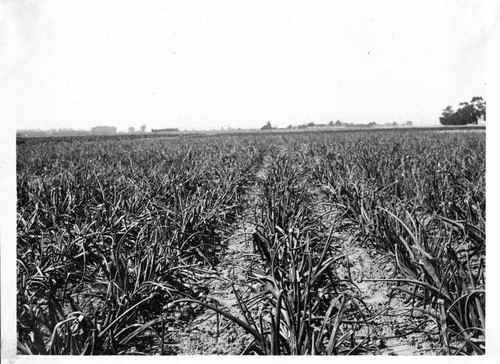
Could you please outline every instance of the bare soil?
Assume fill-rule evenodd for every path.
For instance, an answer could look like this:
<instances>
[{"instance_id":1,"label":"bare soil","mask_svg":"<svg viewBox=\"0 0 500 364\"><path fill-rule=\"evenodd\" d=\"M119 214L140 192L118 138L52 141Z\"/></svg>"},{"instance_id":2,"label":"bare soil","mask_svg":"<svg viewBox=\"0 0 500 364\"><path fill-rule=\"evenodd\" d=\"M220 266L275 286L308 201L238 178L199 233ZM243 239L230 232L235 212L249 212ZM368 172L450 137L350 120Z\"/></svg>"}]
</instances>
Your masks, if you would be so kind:
<instances>
[{"instance_id":1,"label":"bare soil","mask_svg":"<svg viewBox=\"0 0 500 364\"><path fill-rule=\"evenodd\" d=\"M438 353L439 349L437 325L419 310L415 308L411 298L394 290L395 283L376 281L380 279L386 279L399 278L395 272L395 266L391 257L384 252L380 252L373 248L364 246L357 239L344 238L343 251L348 258L348 267L344 267L344 272L338 272L348 274L359 290L358 294L360 299L365 303L371 315L369 319L371 339L380 355L434 355Z\"/></svg>"}]
</instances>

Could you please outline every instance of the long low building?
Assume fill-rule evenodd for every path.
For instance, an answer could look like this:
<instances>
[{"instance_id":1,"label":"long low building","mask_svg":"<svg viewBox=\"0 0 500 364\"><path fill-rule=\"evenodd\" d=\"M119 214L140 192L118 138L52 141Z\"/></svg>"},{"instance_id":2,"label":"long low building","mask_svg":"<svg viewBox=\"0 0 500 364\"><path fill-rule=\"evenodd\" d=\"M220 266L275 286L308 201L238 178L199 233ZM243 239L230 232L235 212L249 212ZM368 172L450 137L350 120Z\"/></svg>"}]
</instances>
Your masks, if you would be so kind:
<instances>
[{"instance_id":1,"label":"long low building","mask_svg":"<svg viewBox=\"0 0 500 364\"><path fill-rule=\"evenodd\" d=\"M179 131L178 128L164 128L162 129L153 129L150 131L155 132L177 132Z\"/></svg>"},{"instance_id":2,"label":"long low building","mask_svg":"<svg viewBox=\"0 0 500 364\"><path fill-rule=\"evenodd\" d=\"M91 134L96 135L105 135L116 134L117 132L117 128L113 126L99 126L91 128Z\"/></svg>"}]
</instances>

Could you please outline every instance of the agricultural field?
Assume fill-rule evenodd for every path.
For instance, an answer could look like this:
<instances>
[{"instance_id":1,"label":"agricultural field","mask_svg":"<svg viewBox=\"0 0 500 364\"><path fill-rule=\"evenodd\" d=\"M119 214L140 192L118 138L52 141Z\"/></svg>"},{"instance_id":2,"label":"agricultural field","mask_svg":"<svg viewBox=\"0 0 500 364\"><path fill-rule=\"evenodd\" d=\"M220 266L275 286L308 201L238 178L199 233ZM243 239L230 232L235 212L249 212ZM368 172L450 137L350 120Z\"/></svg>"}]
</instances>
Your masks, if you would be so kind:
<instances>
[{"instance_id":1,"label":"agricultural field","mask_svg":"<svg viewBox=\"0 0 500 364\"><path fill-rule=\"evenodd\" d=\"M485 132L440 133L432 131L389 130L376 132L310 133L150 137L130 139L106 138L17 139L17 337L19 354L65 355L71 354L104 355L256 354L261 355L483 355L485 351L485 175Z\"/></svg>"}]
</instances>

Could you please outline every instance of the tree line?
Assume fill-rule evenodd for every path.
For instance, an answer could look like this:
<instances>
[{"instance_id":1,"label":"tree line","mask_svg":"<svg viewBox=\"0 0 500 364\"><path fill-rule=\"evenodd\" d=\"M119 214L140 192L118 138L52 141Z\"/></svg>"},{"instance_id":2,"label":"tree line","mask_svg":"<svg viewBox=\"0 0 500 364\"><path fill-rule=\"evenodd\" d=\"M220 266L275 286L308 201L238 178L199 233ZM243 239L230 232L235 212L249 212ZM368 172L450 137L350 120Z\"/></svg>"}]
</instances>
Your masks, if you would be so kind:
<instances>
[{"instance_id":1,"label":"tree line","mask_svg":"<svg viewBox=\"0 0 500 364\"><path fill-rule=\"evenodd\" d=\"M470 102L463 102L459 104L459 107L455 112L451 106L447 106L444 110L439 120L442 125L457 125L478 124L479 120L486 120L486 103L482 97L473 97Z\"/></svg>"}]
</instances>

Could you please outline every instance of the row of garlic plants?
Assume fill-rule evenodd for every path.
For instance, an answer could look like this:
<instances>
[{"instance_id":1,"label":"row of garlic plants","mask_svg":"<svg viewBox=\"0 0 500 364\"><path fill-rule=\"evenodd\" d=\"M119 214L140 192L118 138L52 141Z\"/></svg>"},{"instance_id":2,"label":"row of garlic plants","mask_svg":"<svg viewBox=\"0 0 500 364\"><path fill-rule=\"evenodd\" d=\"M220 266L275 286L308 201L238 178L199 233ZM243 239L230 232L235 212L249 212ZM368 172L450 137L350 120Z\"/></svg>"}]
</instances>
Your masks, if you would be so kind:
<instances>
[{"instance_id":1,"label":"row of garlic plants","mask_svg":"<svg viewBox=\"0 0 500 364\"><path fill-rule=\"evenodd\" d=\"M359 238L375 247L380 248L392 255L403 278L390 280L395 284L395 290L412 295L415 307L429 316L439 326L444 354L483 354L485 345L485 157L485 135L476 133L420 133L388 132L371 134L357 133L315 138L312 152L316 157L314 177L323 183L323 193L350 222L359 228Z\"/></svg>"},{"instance_id":2,"label":"row of garlic plants","mask_svg":"<svg viewBox=\"0 0 500 364\"><path fill-rule=\"evenodd\" d=\"M269 310L260 313L268 322L265 332L269 341L260 344L260 349L272 354L313 355L347 355L373 352L373 345L368 334L360 339L356 333L363 327L369 330L364 302L355 294L355 286L338 275L341 266L347 262L333 233L337 230L337 225L327 226L323 224L323 210L319 209L317 195L318 182L312 176L312 155L308 153L315 140L310 144L298 137L285 137L280 151L272 160L267 178L261 184L261 198L259 224L254 235L254 241L263 255L268 269L259 279L267 287L263 297Z\"/></svg>"},{"instance_id":3,"label":"row of garlic plants","mask_svg":"<svg viewBox=\"0 0 500 364\"><path fill-rule=\"evenodd\" d=\"M354 294L355 288L352 282L339 278L337 272L345 259L334 237L335 226L329 229L322 224L322 216L316 205L316 184L311 178L310 160L304 153L304 145L294 137L288 138L279 137L267 137L270 147L266 155L261 177L257 180L258 202L255 208L256 228L252 235L256 256L262 263L262 269L253 273L249 280L253 286L257 285L262 288L249 297L243 297L238 287L234 287L240 310L239 316L220 306L201 301L190 300L213 310L240 326L253 337L252 343L244 350L243 354L255 353L261 355L343 355L370 352L374 349L369 334L358 340L355 334L362 327L367 328L366 310L358 295Z\"/></svg>"},{"instance_id":4,"label":"row of garlic plants","mask_svg":"<svg viewBox=\"0 0 500 364\"><path fill-rule=\"evenodd\" d=\"M238 211L240 201L262 157L256 139L218 138L182 138L96 141L63 139L55 141L19 144L17 154L17 311L18 351L25 354L120 354L132 351L145 353L162 352L166 329L176 321L165 315L165 306L179 297L196 297L203 288L204 282L199 278L206 268L215 265L223 249L222 238Z\"/></svg>"}]
</instances>

